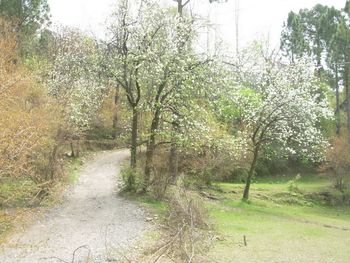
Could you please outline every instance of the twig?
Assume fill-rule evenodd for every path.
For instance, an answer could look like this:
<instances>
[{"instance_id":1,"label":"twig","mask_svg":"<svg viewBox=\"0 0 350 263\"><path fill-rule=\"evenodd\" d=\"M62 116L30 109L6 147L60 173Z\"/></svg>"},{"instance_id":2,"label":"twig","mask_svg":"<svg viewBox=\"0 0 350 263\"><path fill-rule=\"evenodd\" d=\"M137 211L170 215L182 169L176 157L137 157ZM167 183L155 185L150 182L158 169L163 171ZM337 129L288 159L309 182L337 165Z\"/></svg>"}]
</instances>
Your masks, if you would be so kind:
<instances>
[{"instance_id":1,"label":"twig","mask_svg":"<svg viewBox=\"0 0 350 263\"><path fill-rule=\"evenodd\" d=\"M44 257L39 259L39 261L44 260L56 259L60 261L61 262L67 263L71 263L71 262L63 260L63 259L53 256L51 257Z\"/></svg>"},{"instance_id":2,"label":"twig","mask_svg":"<svg viewBox=\"0 0 350 263\"><path fill-rule=\"evenodd\" d=\"M193 221L192 204L192 199L189 204L190 220L190 234L191 250L191 255L189 259L188 263L191 263L193 259L195 252L193 236L193 229L194 225Z\"/></svg>"},{"instance_id":3,"label":"twig","mask_svg":"<svg viewBox=\"0 0 350 263\"><path fill-rule=\"evenodd\" d=\"M83 248L87 249L88 250L88 254L87 261L87 263L90 257L91 250L90 249L87 245L83 245L79 247L74 250L72 259L71 263L74 263L75 261L75 256L76 252Z\"/></svg>"},{"instance_id":4,"label":"twig","mask_svg":"<svg viewBox=\"0 0 350 263\"><path fill-rule=\"evenodd\" d=\"M183 225L176 234L171 240L167 242L154 253L154 255L156 254L163 249L166 248L174 242L181 233L183 230L185 226L186 225ZM159 259L163 256L166 251L166 250L158 256L155 260L154 263L158 262Z\"/></svg>"},{"instance_id":5,"label":"twig","mask_svg":"<svg viewBox=\"0 0 350 263\"><path fill-rule=\"evenodd\" d=\"M74 263L75 261L75 255L77 251L83 248L87 249L88 250L88 254L87 258L86 263L89 261L91 252L90 248L86 245L83 245L79 247L74 250L72 256L72 260L70 261L66 261L58 257L53 256L51 257L45 257L38 259L40 260L55 259L61 261L59 262L70 263Z\"/></svg>"},{"instance_id":6,"label":"twig","mask_svg":"<svg viewBox=\"0 0 350 263\"><path fill-rule=\"evenodd\" d=\"M105 242L104 242L106 253L107 261L109 262L113 261L117 261L117 260L113 258L109 251L108 246L108 228L114 224L111 223L106 226L106 230L104 236ZM127 262L131 262L131 261L125 254L120 251L116 250L117 253L123 257L126 261ZM123 250L123 247L117 242L113 244L112 245L112 246L115 245L117 246L119 250Z\"/></svg>"}]
</instances>

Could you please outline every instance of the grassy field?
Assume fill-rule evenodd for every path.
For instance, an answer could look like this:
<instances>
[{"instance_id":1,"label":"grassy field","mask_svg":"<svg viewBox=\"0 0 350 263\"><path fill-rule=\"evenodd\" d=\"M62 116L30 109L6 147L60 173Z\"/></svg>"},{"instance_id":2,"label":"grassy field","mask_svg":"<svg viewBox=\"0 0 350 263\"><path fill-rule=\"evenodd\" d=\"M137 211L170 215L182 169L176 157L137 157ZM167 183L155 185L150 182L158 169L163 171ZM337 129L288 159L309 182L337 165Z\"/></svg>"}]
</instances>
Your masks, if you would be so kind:
<instances>
[{"instance_id":1,"label":"grassy field","mask_svg":"<svg viewBox=\"0 0 350 263\"><path fill-rule=\"evenodd\" d=\"M350 263L350 206L336 206L326 205L322 199L314 198L314 194L321 191L330 190L329 180L316 176L306 176L295 182L290 181L294 178L286 177L265 178L258 180L251 186L251 200L247 203L240 201L244 185L238 184L219 183L215 186L222 191L210 190L208 194L218 200L206 202L215 228L219 235L218 241L214 243L209 256L213 262L231 262L262 263L266 262L331 263ZM246 240L246 246L244 242L244 236Z\"/></svg>"}]
</instances>

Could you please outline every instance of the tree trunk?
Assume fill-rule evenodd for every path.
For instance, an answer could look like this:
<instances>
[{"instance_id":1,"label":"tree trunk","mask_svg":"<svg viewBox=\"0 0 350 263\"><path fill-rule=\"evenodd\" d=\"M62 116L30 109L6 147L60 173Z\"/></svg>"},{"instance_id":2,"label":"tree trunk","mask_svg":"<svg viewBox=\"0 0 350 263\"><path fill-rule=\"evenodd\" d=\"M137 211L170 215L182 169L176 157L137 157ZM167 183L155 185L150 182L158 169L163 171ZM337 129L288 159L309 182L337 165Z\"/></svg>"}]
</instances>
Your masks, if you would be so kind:
<instances>
[{"instance_id":1,"label":"tree trunk","mask_svg":"<svg viewBox=\"0 0 350 263\"><path fill-rule=\"evenodd\" d=\"M153 159L155 147L155 136L151 134L150 139L147 145L146 156L146 161L144 175L143 189L141 189L145 192L148 189L150 182L151 171L153 163Z\"/></svg>"},{"instance_id":2,"label":"tree trunk","mask_svg":"<svg viewBox=\"0 0 350 263\"><path fill-rule=\"evenodd\" d=\"M251 180L255 171L257 161L260 148L260 144L256 144L258 145L255 145L254 153L253 154L253 159L250 168L247 178L245 189L244 188L243 200L247 201L249 197L249 193L251 182Z\"/></svg>"},{"instance_id":3,"label":"tree trunk","mask_svg":"<svg viewBox=\"0 0 350 263\"><path fill-rule=\"evenodd\" d=\"M75 157L74 147L73 140L71 140L70 145L71 151L71 155L69 156L74 157Z\"/></svg>"},{"instance_id":4,"label":"tree trunk","mask_svg":"<svg viewBox=\"0 0 350 263\"><path fill-rule=\"evenodd\" d=\"M339 87L338 70L336 66L335 86L336 98L336 108L335 112L336 122L336 134L339 135L340 133L341 126L340 115L340 102Z\"/></svg>"},{"instance_id":5,"label":"tree trunk","mask_svg":"<svg viewBox=\"0 0 350 263\"><path fill-rule=\"evenodd\" d=\"M120 101L119 90L120 90L119 86L116 86L115 90L114 105L113 123L113 128L114 132L113 134L113 138L116 139L119 134L119 118L120 114L119 109L119 99Z\"/></svg>"},{"instance_id":6,"label":"tree trunk","mask_svg":"<svg viewBox=\"0 0 350 263\"><path fill-rule=\"evenodd\" d=\"M147 191L150 181L151 171L153 164L153 159L155 148L155 134L157 129L159 125L160 113L161 112L157 109L155 113L154 117L152 121L150 133L150 137L147 144L146 157L146 161L144 175L143 191Z\"/></svg>"},{"instance_id":7,"label":"tree trunk","mask_svg":"<svg viewBox=\"0 0 350 263\"><path fill-rule=\"evenodd\" d=\"M177 0L178 4L178 10L177 10L179 15L182 16L183 14L183 7L182 0Z\"/></svg>"},{"instance_id":8,"label":"tree trunk","mask_svg":"<svg viewBox=\"0 0 350 263\"><path fill-rule=\"evenodd\" d=\"M138 126L138 111L136 108L136 106L135 105L132 109L132 114L133 112L132 119L132 130L131 145L130 150L131 156L130 161L130 165L132 169L135 169L137 164L137 144Z\"/></svg>"},{"instance_id":9,"label":"tree trunk","mask_svg":"<svg viewBox=\"0 0 350 263\"><path fill-rule=\"evenodd\" d=\"M75 157L79 158L80 156L80 140L78 137L76 144L76 146Z\"/></svg>"},{"instance_id":10,"label":"tree trunk","mask_svg":"<svg viewBox=\"0 0 350 263\"><path fill-rule=\"evenodd\" d=\"M56 164L57 158L58 144L56 144L53 149L51 153L49 158L49 162L48 171L46 173L46 181L53 180L56 170Z\"/></svg>"},{"instance_id":11,"label":"tree trunk","mask_svg":"<svg viewBox=\"0 0 350 263\"><path fill-rule=\"evenodd\" d=\"M176 133L178 133L179 129L179 124L175 121L177 120L173 120L172 125L171 144L170 154L169 157L169 169L170 179L172 183L176 183L176 181L178 173L178 155L176 137ZM184 16L183 15L183 5L182 0L177 0L178 4L178 10L177 10L180 17Z\"/></svg>"},{"instance_id":12,"label":"tree trunk","mask_svg":"<svg viewBox=\"0 0 350 263\"><path fill-rule=\"evenodd\" d=\"M169 165L170 179L172 183L176 183L176 181L178 174L178 150L176 138L176 133L178 133L179 127L178 123L175 121L173 121L172 126L173 131L172 133L171 142L171 146L169 158Z\"/></svg>"},{"instance_id":13,"label":"tree trunk","mask_svg":"<svg viewBox=\"0 0 350 263\"><path fill-rule=\"evenodd\" d=\"M349 72L349 68L347 65L345 68L345 84L346 102L346 106L347 122L347 126L348 140L350 143L350 93Z\"/></svg>"},{"instance_id":14,"label":"tree trunk","mask_svg":"<svg viewBox=\"0 0 350 263\"><path fill-rule=\"evenodd\" d=\"M322 66L321 59L320 44L321 46L320 41L321 40L317 39L317 55L316 53L317 57L317 74L320 81L321 81L322 77L321 72L322 74Z\"/></svg>"}]
</instances>

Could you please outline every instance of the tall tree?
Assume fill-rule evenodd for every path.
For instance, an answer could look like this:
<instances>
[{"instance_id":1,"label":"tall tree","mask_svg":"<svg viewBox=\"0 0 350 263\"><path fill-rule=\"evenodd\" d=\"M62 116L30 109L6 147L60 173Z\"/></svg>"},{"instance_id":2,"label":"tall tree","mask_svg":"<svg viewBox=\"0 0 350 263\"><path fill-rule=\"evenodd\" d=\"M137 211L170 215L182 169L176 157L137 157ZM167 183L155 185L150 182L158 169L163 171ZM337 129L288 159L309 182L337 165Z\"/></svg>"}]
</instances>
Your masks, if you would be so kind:
<instances>
[{"instance_id":1,"label":"tall tree","mask_svg":"<svg viewBox=\"0 0 350 263\"><path fill-rule=\"evenodd\" d=\"M295 58L299 58L308 55L312 57L315 62L319 78L321 76L322 70L325 66L323 63L323 56L327 56L329 52L332 38L342 17L341 12L333 7L324 6L319 4L311 9L301 9L298 13L290 12L288 16L287 22L284 26L281 37L281 49L294 61Z\"/></svg>"},{"instance_id":2,"label":"tall tree","mask_svg":"<svg viewBox=\"0 0 350 263\"><path fill-rule=\"evenodd\" d=\"M179 131L178 113L174 112L173 111L172 129L171 144L169 158L169 167L170 175L172 182L175 182L178 175L178 151L176 135ZM188 0L185 2L182 0L175 0L177 3L177 12L179 17L182 18L183 16L183 10L186 5L190 3L190 0ZM174 84L179 86L179 83Z\"/></svg>"},{"instance_id":3,"label":"tall tree","mask_svg":"<svg viewBox=\"0 0 350 263\"><path fill-rule=\"evenodd\" d=\"M42 24L48 22L49 18L49 6L47 0L2 0L0 3L0 14L9 20L16 22L19 30L30 30L30 31L39 29Z\"/></svg>"},{"instance_id":4,"label":"tall tree","mask_svg":"<svg viewBox=\"0 0 350 263\"><path fill-rule=\"evenodd\" d=\"M340 134L340 96L339 83L341 78L346 85L343 67L344 62L342 53L348 49L341 49L339 41L340 37L339 32L344 25L344 17L341 11L334 8L318 4L311 9L301 9L298 13L290 12L288 16L287 22L284 26L281 37L281 50L294 62L298 59L304 56L310 56L314 61L318 76L322 81L326 81L330 83L335 91L336 97L335 115L336 117L336 132ZM348 117L348 124L350 121L350 108L346 110ZM350 135L350 123L348 126Z\"/></svg>"},{"instance_id":5,"label":"tall tree","mask_svg":"<svg viewBox=\"0 0 350 263\"><path fill-rule=\"evenodd\" d=\"M96 116L105 95L105 88L100 84L99 77L99 59L98 48L95 41L80 32L64 28L55 34L55 39L58 44L54 51L52 64L47 75L47 81L50 95L54 97L59 104L63 106L62 116L65 120L65 126L60 130L64 130L66 138L70 139L72 156L79 156L79 141L90 127L92 122ZM73 141L77 142L74 148Z\"/></svg>"},{"instance_id":6,"label":"tall tree","mask_svg":"<svg viewBox=\"0 0 350 263\"><path fill-rule=\"evenodd\" d=\"M345 101L344 103L347 116L347 129L349 133L349 142L350 140L350 78L350 63L349 65L350 57L350 29L348 25L344 18L339 24L335 32L334 36L332 40L332 47L330 61L330 68L334 70L335 74L335 78L337 107L336 111L338 120L340 108L339 104L339 88L338 79L340 76L343 81L345 96Z\"/></svg>"},{"instance_id":7,"label":"tall tree","mask_svg":"<svg viewBox=\"0 0 350 263\"><path fill-rule=\"evenodd\" d=\"M151 118L150 128L147 143L143 190L147 189L150 183L151 174L153 165L153 158L156 147L159 143L159 135L163 132L169 132L169 130L162 129L161 124L166 123L171 123L171 143L174 149L178 144L177 138L183 127L186 118L188 123L189 112L196 104L196 92L194 92L194 87L198 87L198 94L204 87L196 84L196 76L200 71L209 61L208 59L203 59L194 52L192 45L195 34L192 18L171 14L167 10L163 10L158 7L157 14L158 19L163 26L160 30L152 57L152 63L147 65L147 75L152 77L145 80L147 84L148 104L148 108ZM187 106L187 112L182 109ZM173 167L177 168L176 162ZM156 6L153 10L157 10Z\"/></svg>"},{"instance_id":8,"label":"tall tree","mask_svg":"<svg viewBox=\"0 0 350 263\"><path fill-rule=\"evenodd\" d=\"M18 41L21 48L24 53L28 52L29 45L34 40L32 39L37 37L36 34L38 31L40 29L49 22L49 6L47 0L0 0L0 16L4 17L6 20L11 21L14 27L17 34Z\"/></svg>"},{"instance_id":9,"label":"tall tree","mask_svg":"<svg viewBox=\"0 0 350 263\"><path fill-rule=\"evenodd\" d=\"M172 130L171 143L169 158L169 169L170 175L172 182L175 182L178 175L178 162L179 164L178 148L177 135L180 131L179 117L179 113L175 111L173 111L173 117L171 122L172 126ZM177 13L180 18L183 18L184 14L184 8L192 1L190 0L173 0L178 3L177 4ZM181 48L182 49L190 48L190 44L182 47L177 47L180 48L177 52L182 52ZM216 2L220 2L221 1L215 0L209 0L210 3ZM181 85L181 84L178 80L177 82L172 85Z\"/></svg>"},{"instance_id":10,"label":"tall tree","mask_svg":"<svg viewBox=\"0 0 350 263\"><path fill-rule=\"evenodd\" d=\"M112 36L111 40L107 45L106 67L111 80L114 80L116 86L121 88L125 94L130 107L132 110L131 133L131 142L130 146L131 156L131 167L136 169L137 159L138 133L138 122L139 112L142 101L144 80L147 76L144 71L146 67L151 62L153 50L157 44L155 39L159 40L160 29L164 26L159 23L152 5L142 0L138 2L139 8L137 11L131 10L129 0L124 0L120 2L117 12L115 15L115 20L110 28L110 32Z\"/></svg>"},{"instance_id":11,"label":"tall tree","mask_svg":"<svg viewBox=\"0 0 350 263\"><path fill-rule=\"evenodd\" d=\"M302 62L286 65L269 57L261 57L262 51L255 52L254 67L250 64L243 67L238 64L236 72L242 80L242 87L233 90L233 95L228 95L240 113L240 119L243 128L242 132L247 141L248 149L251 153L250 168L246 180L246 185L244 190L243 199L248 200L251 183L259 157L272 145L277 146L281 149L281 153L297 155L313 160L321 156L328 144L319 128L320 120L331 118L332 113L329 108L325 94L320 94L317 82L310 67L310 63Z\"/></svg>"}]
</instances>

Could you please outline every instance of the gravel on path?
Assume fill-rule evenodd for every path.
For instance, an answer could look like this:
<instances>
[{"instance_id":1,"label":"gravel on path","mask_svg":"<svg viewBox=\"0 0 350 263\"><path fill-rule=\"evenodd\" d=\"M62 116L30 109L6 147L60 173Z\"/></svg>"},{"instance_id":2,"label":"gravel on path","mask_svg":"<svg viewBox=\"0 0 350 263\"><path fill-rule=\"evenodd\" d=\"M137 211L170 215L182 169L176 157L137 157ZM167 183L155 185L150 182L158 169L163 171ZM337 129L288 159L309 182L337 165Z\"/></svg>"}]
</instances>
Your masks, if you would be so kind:
<instances>
[{"instance_id":1,"label":"gravel on path","mask_svg":"<svg viewBox=\"0 0 350 263\"><path fill-rule=\"evenodd\" d=\"M121 163L130 155L126 149L116 151L107 151L98 154L83 166L77 183L66 191L63 203L58 205L22 233L17 233L5 244L0 248L0 263L25 263L88 262L102 262L114 262L142 234L146 227L144 211L133 203L117 195L117 176L120 171Z\"/></svg>"}]
</instances>

